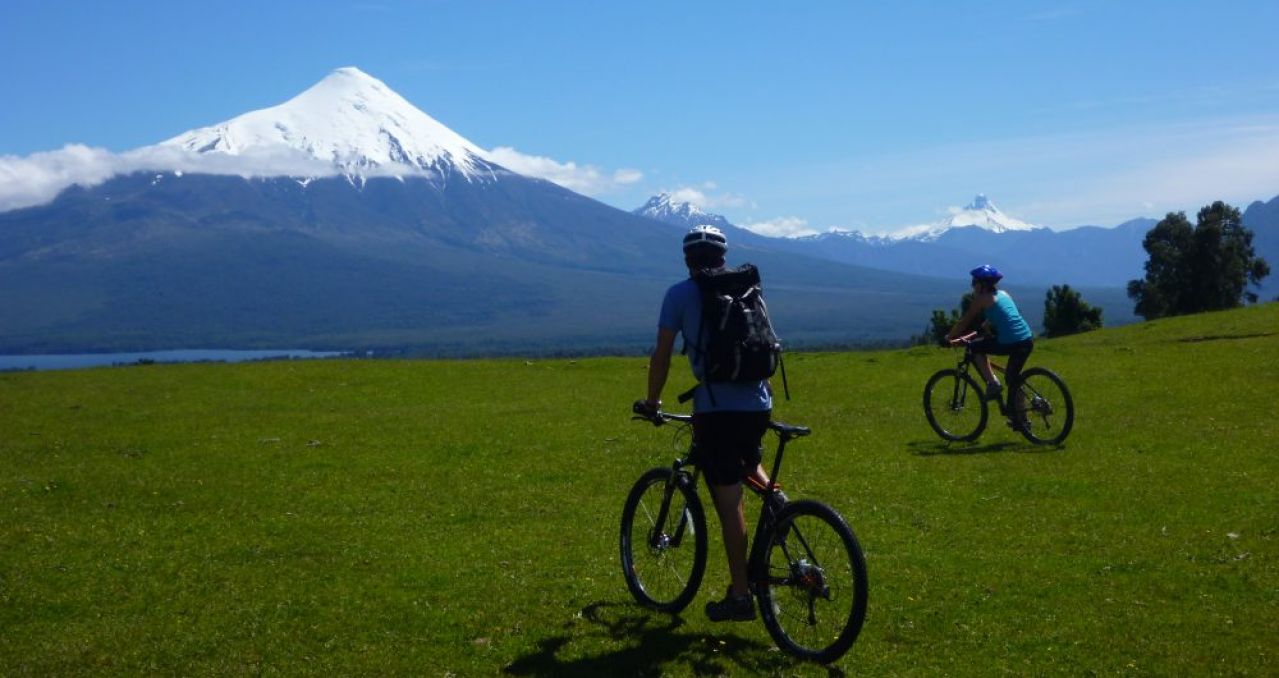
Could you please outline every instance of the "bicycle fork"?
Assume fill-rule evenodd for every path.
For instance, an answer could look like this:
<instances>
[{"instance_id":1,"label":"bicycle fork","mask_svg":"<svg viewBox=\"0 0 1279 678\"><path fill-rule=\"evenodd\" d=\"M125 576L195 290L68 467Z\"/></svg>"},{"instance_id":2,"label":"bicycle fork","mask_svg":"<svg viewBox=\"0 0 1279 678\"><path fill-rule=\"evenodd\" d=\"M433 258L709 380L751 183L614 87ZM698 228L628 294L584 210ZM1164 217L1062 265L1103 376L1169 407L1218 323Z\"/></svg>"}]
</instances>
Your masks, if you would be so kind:
<instances>
[{"instance_id":1,"label":"bicycle fork","mask_svg":"<svg viewBox=\"0 0 1279 678\"><path fill-rule=\"evenodd\" d=\"M672 532L668 533L664 530L669 516L671 502L679 485L690 482L695 488L698 472L696 468L691 476L681 471L684 461L677 459L672 468L672 473L665 484L663 497L653 531L649 534L649 547L658 550L679 547L689 524L689 512L685 509L680 511L680 516Z\"/></svg>"}]
</instances>

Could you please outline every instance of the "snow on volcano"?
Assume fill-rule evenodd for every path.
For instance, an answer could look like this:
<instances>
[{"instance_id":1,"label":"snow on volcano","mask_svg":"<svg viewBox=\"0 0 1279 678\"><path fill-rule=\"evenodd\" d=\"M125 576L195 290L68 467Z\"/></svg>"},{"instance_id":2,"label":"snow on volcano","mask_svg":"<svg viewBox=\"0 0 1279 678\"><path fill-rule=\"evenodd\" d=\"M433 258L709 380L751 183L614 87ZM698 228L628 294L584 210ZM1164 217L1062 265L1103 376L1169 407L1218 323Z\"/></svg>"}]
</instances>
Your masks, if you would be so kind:
<instances>
[{"instance_id":1,"label":"snow on volcano","mask_svg":"<svg viewBox=\"0 0 1279 678\"><path fill-rule=\"evenodd\" d=\"M891 241L910 240L933 241L952 229L974 227L995 233L1004 233L1014 231L1027 231L1043 228L1012 217L1003 212L983 194L978 194L970 204L961 209L952 208L950 218L930 224L905 228L887 235L886 240Z\"/></svg>"},{"instance_id":2,"label":"snow on volcano","mask_svg":"<svg viewBox=\"0 0 1279 678\"><path fill-rule=\"evenodd\" d=\"M349 178L377 176L432 175L445 176L454 171L470 181L489 181L501 168L486 159L486 152L411 104L379 80L354 67L338 68L318 83L283 104L243 114L227 121L181 134L150 148L158 150L178 149L214 159L218 156L263 159L290 157L314 161L306 169L328 169L327 174L344 174ZM253 174L269 174L265 169Z\"/></svg>"},{"instance_id":3,"label":"snow on volcano","mask_svg":"<svg viewBox=\"0 0 1279 678\"><path fill-rule=\"evenodd\" d=\"M706 212L690 202L680 201L667 192L662 192L648 199L645 205L632 211L632 213L669 223L687 226L702 225L710 225L723 228L729 225L727 221L723 216Z\"/></svg>"}]
</instances>

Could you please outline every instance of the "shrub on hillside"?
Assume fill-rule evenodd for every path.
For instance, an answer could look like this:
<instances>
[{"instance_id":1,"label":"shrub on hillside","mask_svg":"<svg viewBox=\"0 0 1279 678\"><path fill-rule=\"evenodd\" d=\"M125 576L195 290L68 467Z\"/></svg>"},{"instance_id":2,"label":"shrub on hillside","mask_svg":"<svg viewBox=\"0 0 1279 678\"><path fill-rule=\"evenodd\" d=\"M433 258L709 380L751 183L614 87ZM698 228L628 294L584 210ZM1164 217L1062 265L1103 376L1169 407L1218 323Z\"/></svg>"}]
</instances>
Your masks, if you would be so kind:
<instances>
[{"instance_id":1,"label":"shrub on hillside","mask_svg":"<svg viewBox=\"0 0 1279 678\"><path fill-rule=\"evenodd\" d=\"M972 293L966 293L961 300L960 309L952 309L949 313L941 309L934 309L928 324L920 335L912 337L909 342L913 345L937 345L943 343L951 328L957 323L972 301Z\"/></svg>"},{"instance_id":2,"label":"shrub on hillside","mask_svg":"<svg viewBox=\"0 0 1279 678\"><path fill-rule=\"evenodd\" d=\"M1079 292L1071 289L1069 285L1054 286L1046 294L1044 310L1044 331L1046 337L1062 336L1099 329L1103 326L1101 308L1092 306L1083 301Z\"/></svg>"}]
</instances>

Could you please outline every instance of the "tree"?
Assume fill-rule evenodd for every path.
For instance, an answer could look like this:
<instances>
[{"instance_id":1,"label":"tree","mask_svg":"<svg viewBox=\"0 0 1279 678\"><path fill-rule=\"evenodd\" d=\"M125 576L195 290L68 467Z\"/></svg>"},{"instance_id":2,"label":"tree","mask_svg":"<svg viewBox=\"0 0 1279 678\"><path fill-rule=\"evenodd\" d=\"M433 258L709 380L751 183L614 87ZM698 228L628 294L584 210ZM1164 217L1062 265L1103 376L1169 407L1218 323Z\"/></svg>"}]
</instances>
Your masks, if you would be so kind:
<instances>
[{"instance_id":1,"label":"tree","mask_svg":"<svg viewBox=\"0 0 1279 678\"><path fill-rule=\"evenodd\" d=\"M1135 312L1147 319L1239 307L1243 298L1252 304L1258 297L1246 289L1249 284L1256 284L1269 274L1269 264L1256 255L1252 245L1253 233L1243 226L1239 210L1218 200L1198 212L1196 225L1192 228L1184 212L1170 213L1146 234L1143 245L1149 256L1145 266L1145 279L1129 281L1127 295L1136 302Z\"/></svg>"},{"instance_id":2,"label":"tree","mask_svg":"<svg viewBox=\"0 0 1279 678\"><path fill-rule=\"evenodd\" d=\"M912 337L911 344L922 345L937 345L943 343L950 330L959 320L972 302L973 296L971 292L962 296L960 309L956 310L952 309L949 313L941 309L934 309L928 325L920 336Z\"/></svg>"},{"instance_id":3,"label":"tree","mask_svg":"<svg viewBox=\"0 0 1279 678\"><path fill-rule=\"evenodd\" d=\"M1090 305L1083 301L1079 292L1071 289L1069 285L1053 286L1045 296L1044 317L1043 321L1046 337L1063 336L1102 328L1102 309Z\"/></svg>"}]
</instances>

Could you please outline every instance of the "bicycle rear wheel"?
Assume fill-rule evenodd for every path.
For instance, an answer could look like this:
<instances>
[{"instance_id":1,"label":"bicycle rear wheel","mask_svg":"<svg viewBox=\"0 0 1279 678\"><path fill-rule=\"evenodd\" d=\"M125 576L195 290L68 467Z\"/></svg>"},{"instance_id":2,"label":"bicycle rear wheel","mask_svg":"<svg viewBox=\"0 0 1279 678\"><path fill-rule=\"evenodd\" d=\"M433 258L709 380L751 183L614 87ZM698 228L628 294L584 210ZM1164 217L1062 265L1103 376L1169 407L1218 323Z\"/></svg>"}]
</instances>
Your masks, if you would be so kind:
<instances>
[{"instance_id":1,"label":"bicycle rear wheel","mask_svg":"<svg viewBox=\"0 0 1279 678\"><path fill-rule=\"evenodd\" d=\"M1020 430L1024 437L1036 444L1053 445L1063 442L1073 427L1074 414L1073 399L1063 380L1054 373L1044 368L1036 367L1025 370L1021 375L1021 389L1025 399L1020 403L1012 403L1010 407L1022 415L1024 425Z\"/></svg>"},{"instance_id":2,"label":"bicycle rear wheel","mask_svg":"<svg viewBox=\"0 0 1279 678\"><path fill-rule=\"evenodd\" d=\"M655 468L645 473L634 485L627 498L621 518L620 551L623 573L630 592L641 605L661 611L676 613L685 608L694 597L704 575L707 552L707 536L704 512L695 488L686 474L676 478L667 503L666 490L674 472L668 468Z\"/></svg>"},{"instance_id":3,"label":"bicycle rear wheel","mask_svg":"<svg viewBox=\"0 0 1279 678\"><path fill-rule=\"evenodd\" d=\"M755 586L764 625L778 646L794 656L823 663L833 662L843 655L855 641L864 623L867 606L868 584L865 560L855 536L841 516L833 508L815 501L805 500L788 504L781 512L768 536L769 544L764 555L764 576Z\"/></svg>"},{"instance_id":4,"label":"bicycle rear wheel","mask_svg":"<svg viewBox=\"0 0 1279 678\"><path fill-rule=\"evenodd\" d=\"M985 428L988 416L988 407L980 387L970 375L954 369L946 369L935 373L928 381L924 391L923 404L927 420L935 432L944 439L952 441L971 441L976 439Z\"/></svg>"}]
</instances>

